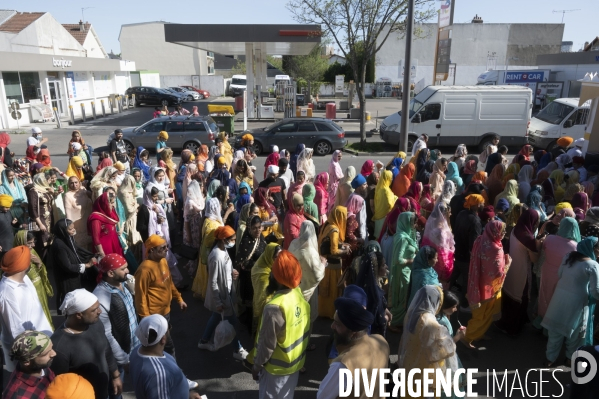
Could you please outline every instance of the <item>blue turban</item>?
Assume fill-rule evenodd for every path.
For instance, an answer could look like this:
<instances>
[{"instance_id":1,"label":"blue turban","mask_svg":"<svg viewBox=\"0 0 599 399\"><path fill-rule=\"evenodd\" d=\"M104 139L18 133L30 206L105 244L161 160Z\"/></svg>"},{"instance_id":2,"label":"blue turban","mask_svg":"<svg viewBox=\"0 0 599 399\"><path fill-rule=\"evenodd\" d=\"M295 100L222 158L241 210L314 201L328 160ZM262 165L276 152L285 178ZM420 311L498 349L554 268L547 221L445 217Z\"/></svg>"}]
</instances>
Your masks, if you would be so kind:
<instances>
[{"instance_id":1,"label":"blue turban","mask_svg":"<svg viewBox=\"0 0 599 399\"><path fill-rule=\"evenodd\" d=\"M355 189L359 187L367 182L365 177L361 174L359 174L352 180L351 185L351 186L354 190Z\"/></svg>"},{"instance_id":2,"label":"blue turban","mask_svg":"<svg viewBox=\"0 0 599 399\"><path fill-rule=\"evenodd\" d=\"M354 332L362 331L371 326L374 321L374 315L362 306L362 304L353 299L342 297L338 297L334 303L338 317L345 327Z\"/></svg>"},{"instance_id":3,"label":"blue turban","mask_svg":"<svg viewBox=\"0 0 599 399\"><path fill-rule=\"evenodd\" d=\"M352 299L363 305L363 307L367 307L367 295L364 290L360 287L354 284L346 286L343 293L343 297L346 298Z\"/></svg>"},{"instance_id":4,"label":"blue turban","mask_svg":"<svg viewBox=\"0 0 599 399\"><path fill-rule=\"evenodd\" d=\"M505 212L509 209L509 205L508 201L504 198L500 198L497 203L495 207L496 210Z\"/></svg>"}]
</instances>

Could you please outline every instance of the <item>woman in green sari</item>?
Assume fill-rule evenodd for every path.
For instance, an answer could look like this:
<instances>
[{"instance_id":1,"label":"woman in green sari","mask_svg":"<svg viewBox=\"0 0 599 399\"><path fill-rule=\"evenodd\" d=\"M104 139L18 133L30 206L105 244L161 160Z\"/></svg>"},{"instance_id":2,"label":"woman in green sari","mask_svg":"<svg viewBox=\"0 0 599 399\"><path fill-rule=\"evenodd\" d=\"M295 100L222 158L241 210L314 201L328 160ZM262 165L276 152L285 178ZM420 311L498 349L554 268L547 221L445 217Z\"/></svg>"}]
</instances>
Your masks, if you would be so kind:
<instances>
[{"instance_id":1,"label":"woman in green sari","mask_svg":"<svg viewBox=\"0 0 599 399\"><path fill-rule=\"evenodd\" d=\"M13 245L14 247L24 245L29 247L31 252L31 266L27 274L35 288L44 312L50 325L54 328L51 317L48 302L48 297L53 297L54 295L53 289L49 281L46 268L40 257L34 248L35 246L35 237L32 233L25 230L20 230L15 235Z\"/></svg>"},{"instance_id":2,"label":"woman in green sari","mask_svg":"<svg viewBox=\"0 0 599 399\"><path fill-rule=\"evenodd\" d=\"M403 325L405 314L406 316L409 291L409 284L411 275L412 265L418 249L415 226L418 220L415 213L411 212L402 212L398 218L396 232L393 239L393 250L392 263L390 273L389 294L390 310L393 315L390 330L395 332L399 332L399 328Z\"/></svg>"},{"instance_id":3,"label":"woman in green sari","mask_svg":"<svg viewBox=\"0 0 599 399\"><path fill-rule=\"evenodd\" d=\"M412 265L410 294L408 302L408 308L418 290L426 285L441 285L437 273L433 267L436 263L438 259L437 250L430 246L423 246L419 251Z\"/></svg>"},{"instance_id":4,"label":"woman in green sari","mask_svg":"<svg viewBox=\"0 0 599 399\"><path fill-rule=\"evenodd\" d=\"M320 220L319 217L318 206L314 203L314 199L316 194L316 190L313 184L307 182L302 189L302 195L304 199L304 215L307 216L309 215L314 220L318 222Z\"/></svg>"}]
</instances>

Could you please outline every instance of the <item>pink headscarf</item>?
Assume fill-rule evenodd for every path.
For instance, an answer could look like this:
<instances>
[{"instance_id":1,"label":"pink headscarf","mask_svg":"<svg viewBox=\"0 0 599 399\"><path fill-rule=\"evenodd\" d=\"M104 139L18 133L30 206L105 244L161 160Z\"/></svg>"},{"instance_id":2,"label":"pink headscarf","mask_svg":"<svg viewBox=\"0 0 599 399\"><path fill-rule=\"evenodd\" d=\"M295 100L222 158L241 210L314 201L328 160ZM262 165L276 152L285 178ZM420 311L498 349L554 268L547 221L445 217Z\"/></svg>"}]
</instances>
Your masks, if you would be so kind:
<instances>
[{"instance_id":1,"label":"pink headscarf","mask_svg":"<svg viewBox=\"0 0 599 399\"><path fill-rule=\"evenodd\" d=\"M345 205L347 209L348 215L348 217L352 215L357 215L363 207L364 205L364 199L360 196L356 194L352 194Z\"/></svg>"},{"instance_id":2,"label":"pink headscarf","mask_svg":"<svg viewBox=\"0 0 599 399\"><path fill-rule=\"evenodd\" d=\"M361 169L360 174L364 176L364 177L368 177L374 170L374 162L371 160L367 160L363 165Z\"/></svg>"}]
</instances>

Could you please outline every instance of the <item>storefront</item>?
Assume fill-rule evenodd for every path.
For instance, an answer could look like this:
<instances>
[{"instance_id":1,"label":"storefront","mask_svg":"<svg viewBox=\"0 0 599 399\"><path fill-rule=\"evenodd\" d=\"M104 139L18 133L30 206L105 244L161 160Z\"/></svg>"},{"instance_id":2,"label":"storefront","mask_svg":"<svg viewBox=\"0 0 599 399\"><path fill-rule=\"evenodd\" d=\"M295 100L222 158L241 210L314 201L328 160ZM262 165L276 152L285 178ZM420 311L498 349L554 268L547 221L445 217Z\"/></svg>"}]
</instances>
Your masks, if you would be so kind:
<instances>
[{"instance_id":1,"label":"storefront","mask_svg":"<svg viewBox=\"0 0 599 399\"><path fill-rule=\"evenodd\" d=\"M72 106L76 119L81 116L83 107L87 116L92 115L92 101L95 105L97 114L101 113L102 101L108 112L110 108L109 101L111 95L118 94L122 95L130 85L130 72L135 70L135 62L103 58L74 57L12 52L0 52L0 129L14 128L46 120L48 116L48 111L55 107L62 118L70 117L69 106ZM14 120L10 105L14 102L19 103L20 120Z\"/></svg>"}]
</instances>

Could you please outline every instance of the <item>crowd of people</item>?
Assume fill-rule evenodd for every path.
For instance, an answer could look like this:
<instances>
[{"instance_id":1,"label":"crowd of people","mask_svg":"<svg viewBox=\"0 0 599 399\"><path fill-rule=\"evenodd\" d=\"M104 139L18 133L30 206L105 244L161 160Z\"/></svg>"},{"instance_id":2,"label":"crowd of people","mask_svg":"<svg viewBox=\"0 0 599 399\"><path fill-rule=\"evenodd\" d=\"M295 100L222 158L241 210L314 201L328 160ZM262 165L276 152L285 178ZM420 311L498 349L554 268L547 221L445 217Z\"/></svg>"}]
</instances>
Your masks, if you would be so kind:
<instances>
[{"instance_id":1,"label":"crowd of people","mask_svg":"<svg viewBox=\"0 0 599 399\"><path fill-rule=\"evenodd\" d=\"M327 349L330 367L319 388L318 399L335 398L339 393L339 370L387 368L390 353L398 353L397 367L454 369L461 367L455 345L474 350L492 325L509 336L518 336L527 322L547 337L546 366L556 365L565 340L566 363L578 347L594 345L595 303L599 296L599 219L598 165L585 166L580 142L563 136L549 153L526 144L512 160L497 135L480 155L469 155L463 144L449 158L429 147L426 134L416 141L410 159L401 151L386 164L367 160L358 172L354 166L342 167L343 152L334 151L327 171L316 172L311 149L300 143L293 153L273 147L264 164L265 175L258 177L251 133L243 134L240 148L234 149L223 131L212 146L201 145L196 154L184 149L176 165L165 130L157 134L155 166L147 148L128 150L120 130L115 131L108 150L100 154L97 167L92 166L92 150L75 130L66 150L71 160L65 173L54 167L39 128L33 128L24 159L14 159L8 134L1 132L0 239L2 279L0 283L0 326L5 368L12 373L3 398L58 398L57 392L82 390L81 397L120 398L125 374L130 375L137 398L199 398L196 382L188 380L177 364L169 323L173 299L181 310L188 308L180 293L189 288L210 312L197 348L216 352L226 346L234 358L250 365L261 398L292 398L308 352L317 348L310 338L316 317L331 319L332 340ZM63 324L54 326L50 313L49 299L54 296ZM455 330L450 321L455 312L471 314L469 321ZM386 338L393 333L402 334L398 352L390 349ZM245 326L253 339L243 345L237 333ZM182 235L182 243L170 240Z\"/></svg>"}]
</instances>

